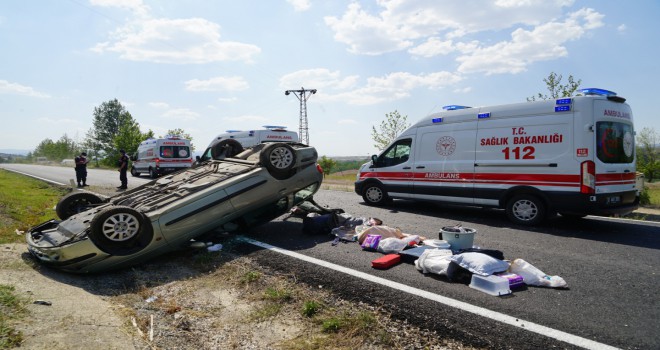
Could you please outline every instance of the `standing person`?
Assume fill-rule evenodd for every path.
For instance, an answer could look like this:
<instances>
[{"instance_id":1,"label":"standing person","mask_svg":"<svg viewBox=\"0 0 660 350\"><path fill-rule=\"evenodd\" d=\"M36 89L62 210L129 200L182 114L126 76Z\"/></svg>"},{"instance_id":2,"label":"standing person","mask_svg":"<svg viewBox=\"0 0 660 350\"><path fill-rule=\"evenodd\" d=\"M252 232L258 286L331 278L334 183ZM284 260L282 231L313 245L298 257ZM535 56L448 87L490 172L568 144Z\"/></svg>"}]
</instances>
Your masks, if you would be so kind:
<instances>
[{"instance_id":1,"label":"standing person","mask_svg":"<svg viewBox=\"0 0 660 350\"><path fill-rule=\"evenodd\" d=\"M127 178L128 160L129 160L127 155L126 154L125 150L122 149L120 150L121 156L118 163L119 167L118 171L120 172L120 176L121 186L117 187L119 189L127 189Z\"/></svg>"},{"instance_id":2,"label":"standing person","mask_svg":"<svg viewBox=\"0 0 660 350\"><path fill-rule=\"evenodd\" d=\"M75 168L77 184L77 187L81 187L88 186L86 183L87 173L87 165L88 161L86 152L81 152L79 156L75 157Z\"/></svg>"}]
</instances>

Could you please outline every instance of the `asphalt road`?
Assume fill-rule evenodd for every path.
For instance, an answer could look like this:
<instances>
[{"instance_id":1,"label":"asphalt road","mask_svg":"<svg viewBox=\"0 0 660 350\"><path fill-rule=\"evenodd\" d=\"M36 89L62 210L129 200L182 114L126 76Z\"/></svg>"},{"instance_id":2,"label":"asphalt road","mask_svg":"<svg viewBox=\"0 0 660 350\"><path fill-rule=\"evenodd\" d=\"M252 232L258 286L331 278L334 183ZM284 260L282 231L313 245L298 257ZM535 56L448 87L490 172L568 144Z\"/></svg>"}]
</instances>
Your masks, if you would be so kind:
<instances>
[{"instance_id":1,"label":"asphalt road","mask_svg":"<svg viewBox=\"0 0 660 350\"><path fill-rule=\"evenodd\" d=\"M302 235L300 219L277 220L254 229L246 234L249 238L345 268L358 274L342 272L249 244L234 242L232 246L283 272L294 272L300 281L323 288L329 288L344 297L382 306L398 317L451 336L471 345L507 349L574 348L660 349L660 317L658 268L660 264L660 224L656 222L590 217L575 222L557 218L540 227L532 228L512 226L501 211L448 206L408 201L395 201L394 205L382 209L363 205L362 198L351 192L321 191L314 197L320 205L341 209L355 217L379 217L386 225L400 227L404 232L436 238L441 227L458 223L476 229L475 245L502 251L507 259L522 258L548 274L561 276L569 284L567 289L528 287L505 297L495 297L470 288L464 284L450 282L443 278L421 274L410 264L401 264L388 270L373 270L370 262L381 254L362 251L356 243L331 245L332 237ZM55 167L21 166L17 170L64 183L73 175L73 169L64 168L62 175ZM118 172L95 170L90 172L91 190L96 186L107 188L118 183ZM129 187L148 180L129 177ZM380 282L380 278L394 283L386 287ZM509 316L515 321L511 324L505 323ZM3 164L6 168L18 166Z\"/></svg>"}]
</instances>

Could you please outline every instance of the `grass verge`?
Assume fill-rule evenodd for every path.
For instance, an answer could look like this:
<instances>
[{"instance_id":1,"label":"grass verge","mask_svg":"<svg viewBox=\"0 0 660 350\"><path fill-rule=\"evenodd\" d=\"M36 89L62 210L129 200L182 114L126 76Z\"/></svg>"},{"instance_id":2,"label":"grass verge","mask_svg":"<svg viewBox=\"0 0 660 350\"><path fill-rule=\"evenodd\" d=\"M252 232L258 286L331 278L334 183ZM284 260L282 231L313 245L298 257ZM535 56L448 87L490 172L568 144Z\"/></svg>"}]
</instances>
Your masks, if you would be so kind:
<instances>
[{"instance_id":1,"label":"grass verge","mask_svg":"<svg viewBox=\"0 0 660 350\"><path fill-rule=\"evenodd\" d=\"M12 324L15 319L21 317L27 313L25 306L28 301L15 294L15 288L12 286L0 284L0 349L10 349L19 347L23 339L22 332L16 330Z\"/></svg>"},{"instance_id":2,"label":"grass verge","mask_svg":"<svg viewBox=\"0 0 660 350\"><path fill-rule=\"evenodd\" d=\"M55 187L41 181L0 169L0 244L11 243L24 242L24 236L16 234L16 230L23 231L37 224L51 219L56 217L54 207L59 199L66 193L66 190Z\"/></svg>"}]
</instances>

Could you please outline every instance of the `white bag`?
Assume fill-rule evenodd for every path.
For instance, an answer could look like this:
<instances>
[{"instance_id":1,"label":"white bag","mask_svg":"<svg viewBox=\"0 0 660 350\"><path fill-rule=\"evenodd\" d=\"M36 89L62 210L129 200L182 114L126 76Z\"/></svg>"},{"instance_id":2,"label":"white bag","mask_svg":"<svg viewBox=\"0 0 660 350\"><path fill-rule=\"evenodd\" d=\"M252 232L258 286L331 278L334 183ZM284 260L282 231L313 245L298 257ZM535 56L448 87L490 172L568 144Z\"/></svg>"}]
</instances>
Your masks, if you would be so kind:
<instances>
[{"instance_id":1,"label":"white bag","mask_svg":"<svg viewBox=\"0 0 660 350\"><path fill-rule=\"evenodd\" d=\"M378 246L377 251L385 254L389 254L398 253L404 249L408 244L407 242L398 238L390 237L381 240Z\"/></svg>"},{"instance_id":2,"label":"white bag","mask_svg":"<svg viewBox=\"0 0 660 350\"><path fill-rule=\"evenodd\" d=\"M523 259L515 259L511 264L509 270L511 272L522 276L525 284L530 285L548 287L556 288L559 287L566 287L567 284L564 279L558 276L549 276Z\"/></svg>"}]
</instances>

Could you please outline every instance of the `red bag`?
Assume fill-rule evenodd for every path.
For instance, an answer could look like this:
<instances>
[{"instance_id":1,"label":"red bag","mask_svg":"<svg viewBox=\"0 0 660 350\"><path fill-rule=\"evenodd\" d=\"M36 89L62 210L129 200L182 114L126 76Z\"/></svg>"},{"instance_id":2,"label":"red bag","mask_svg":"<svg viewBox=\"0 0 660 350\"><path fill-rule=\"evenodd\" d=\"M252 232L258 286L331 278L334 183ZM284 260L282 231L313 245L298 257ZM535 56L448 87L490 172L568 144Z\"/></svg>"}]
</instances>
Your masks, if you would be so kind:
<instances>
[{"instance_id":1,"label":"red bag","mask_svg":"<svg viewBox=\"0 0 660 350\"><path fill-rule=\"evenodd\" d=\"M401 262L401 258L399 254L388 254L372 261L372 266L373 268L382 269L386 269L397 264Z\"/></svg>"}]
</instances>

